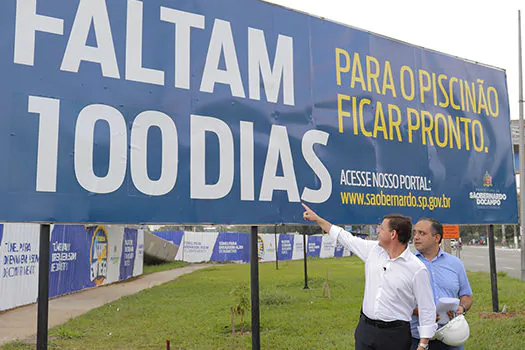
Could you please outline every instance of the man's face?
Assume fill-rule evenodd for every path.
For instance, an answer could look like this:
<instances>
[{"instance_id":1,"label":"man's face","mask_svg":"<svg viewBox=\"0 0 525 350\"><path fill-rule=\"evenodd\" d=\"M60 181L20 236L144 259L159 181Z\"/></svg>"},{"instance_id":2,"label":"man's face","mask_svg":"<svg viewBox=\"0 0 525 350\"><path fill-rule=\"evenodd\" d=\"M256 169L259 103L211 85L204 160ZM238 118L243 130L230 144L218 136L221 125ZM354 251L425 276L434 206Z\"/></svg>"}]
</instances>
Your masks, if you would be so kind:
<instances>
[{"instance_id":1,"label":"man's face","mask_svg":"<svg viewBox=\"0 0 525 350\"><path fill-rule=\"evenodd\" d=\"M380 225L378 227L378 231L377 229L378 235L378 239L381 245L390 244L392 231L390 227L389 219L384 219Z\"/></svg>"},{"instance_id":2,"label":"man's face","mask_svg":"<svg viewBox=\"0 0 525 350\"><path fill-rule=\"evenodd\" d=\"M422 252L429 249L429 248L433 248L439 244L439 235L432 235L431 226L431 222L423 220L416 223L413 230L413 237L414 245L417 250Z\"/></svg>"}]
</instances>

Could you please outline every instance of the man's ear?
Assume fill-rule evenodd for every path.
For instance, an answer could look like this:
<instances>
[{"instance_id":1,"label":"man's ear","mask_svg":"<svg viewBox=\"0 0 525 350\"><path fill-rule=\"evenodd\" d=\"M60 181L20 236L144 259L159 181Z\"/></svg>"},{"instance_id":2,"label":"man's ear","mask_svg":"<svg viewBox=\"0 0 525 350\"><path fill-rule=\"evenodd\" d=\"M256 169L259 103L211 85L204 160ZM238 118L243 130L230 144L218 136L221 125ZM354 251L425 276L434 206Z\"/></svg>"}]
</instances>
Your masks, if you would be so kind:
<instances>
[{"instance_id":1,"label":"man's ear","mask_svg":"<svg viewBox=\"0 0 525 350\"><path fill-rule=\"evenodd\" d=\"M398 234L397 230L392 230L391 237L392 240L396 240L398 236Z\"/></svg>"}]
</instances>

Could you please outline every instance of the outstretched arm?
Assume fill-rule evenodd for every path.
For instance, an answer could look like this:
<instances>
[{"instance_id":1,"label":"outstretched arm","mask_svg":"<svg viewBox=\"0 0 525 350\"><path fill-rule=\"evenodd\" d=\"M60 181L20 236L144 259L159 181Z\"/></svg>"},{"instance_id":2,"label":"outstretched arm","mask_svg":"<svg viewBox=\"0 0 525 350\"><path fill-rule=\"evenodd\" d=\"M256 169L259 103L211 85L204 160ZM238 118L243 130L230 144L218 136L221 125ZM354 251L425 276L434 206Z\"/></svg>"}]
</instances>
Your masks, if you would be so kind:
<instances>
[{"instance_id":1,"label":"outstretched arm","mask_svg":"<svg viewBox=\"0 0 525 350\"><path fill-rule=\"evenodd\" d=\"M355 237L350 233L337 226L332 225L331 223L319 216L306 205L302 203L305 210L303 214L303 219L317 223L323 231L327 232L333 240L342 244L347 249L358 256L361 260L365 261L373 248L377 246L377 242L372 241L368 241Z\"/></svg>"}]
</instances>

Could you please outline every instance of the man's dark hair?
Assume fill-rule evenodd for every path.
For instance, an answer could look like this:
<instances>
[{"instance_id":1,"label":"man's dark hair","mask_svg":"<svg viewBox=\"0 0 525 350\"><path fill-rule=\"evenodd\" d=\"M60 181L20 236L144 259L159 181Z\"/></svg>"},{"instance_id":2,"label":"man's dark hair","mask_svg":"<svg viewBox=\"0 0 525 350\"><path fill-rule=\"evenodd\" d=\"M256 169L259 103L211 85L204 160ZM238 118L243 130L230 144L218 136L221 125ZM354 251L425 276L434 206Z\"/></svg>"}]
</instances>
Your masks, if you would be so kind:
<instances>
[{"instance_id":1,"label":"man's dark hair","mask_svg":"<svg viewBox=\"0 0 525 350\"><path fill-rule=\"evenodd\" d=\"M410 217L399 214L390 214L383 217L389 220L389 225L391 230L395 230L397 233L399 242L403 244L408 244L411 238L412 232L412 223Z\"/></svg>"},{"instance_id":2,"label":"man's dark hair","mask_svg":"<svg viewBox=\"0 0 525 350\"><path fill-rule=\"evenodd\" d=\"M440 235L440 237L439 244L440 244L443 238L443 225L438 221L434 219L430 218L422 218L417 221L426 221L431 223L431 234L434 235Z\"/></svg>"}]
</instances>

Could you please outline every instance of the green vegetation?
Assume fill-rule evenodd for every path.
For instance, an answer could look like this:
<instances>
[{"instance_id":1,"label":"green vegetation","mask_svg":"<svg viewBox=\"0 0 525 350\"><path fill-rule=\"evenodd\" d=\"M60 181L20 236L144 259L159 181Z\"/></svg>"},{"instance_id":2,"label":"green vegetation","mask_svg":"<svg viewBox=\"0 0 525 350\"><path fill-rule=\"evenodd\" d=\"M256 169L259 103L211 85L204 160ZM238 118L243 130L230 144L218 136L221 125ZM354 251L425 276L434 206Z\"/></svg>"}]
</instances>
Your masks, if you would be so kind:
<instances>
[{"instance_id":1,"label":"green vegetation","mask_svg":"<svg viewBox=\"0 0 525 350\"><path fill-rule=\"evenodd\" d=\"M241 335L244 335L245 326L244 321L244 317L250 308L251 304L250 297L251 299L250 290L246 284L242 284L235 287L229 294L234 298L233 302L233 306L230 308L231 312L231 319L232 323L231 325L232 331L232 335L235 335L235 331L236 329L234 321L236 315L240 316L240 329Z\"/></svg>"},{"instance_id":2,"label":"green vegetation","mask_svg":"<svg viewBox=\"0 0 525 350\"><path fill-rule=\"evenodd\" d=\"M149 274L157 272L171 270L176 268L183 267L189 265L188 263L180 261L172 261L174 262L160 264L156 265L144 265L143 272L145 274Z\"/></svg>"},{"instance_id":3,"label":"green vegetation","mask_svg":"<svg viewBox=\"0 0 525 350\"><path fill-rule=\"evenodd\" d=\"M239 295L232 295L238 286L250 285L248 264L233 264L229 265L218 265L183 276L173 281L118 300L70 321L50 331L50 349L164 349L167 340L171 340L171 349L251 349L251 310L245 313L245 336L241 335L236 321L236 334L232 337L231 320L231 308L239 305ZM309 290L304 290L303 261L281 262L277 271L274 263L260 264L260 296L261 342L263 349L351 349L354 345L353 335L357 322L362 299L364 282L363 263L356 258L337 259L310 259L309 264ZM466 345L466 349L525 349L525 283L507 276L498 276L500 308L507 304L508 318L502 318L500 313L493 319L490 279L488 273L468 273L475 294L474 305L467 317L471 327L471 336ZM33 349L34 345L18 342L7 345L4 349ZM322 297L322 287L328 275L331 299Z\"/></svg>"}]
</instances>

